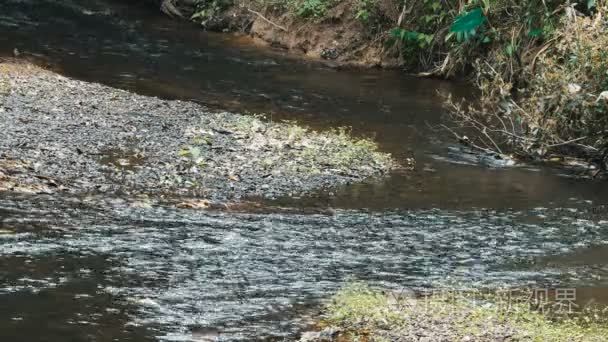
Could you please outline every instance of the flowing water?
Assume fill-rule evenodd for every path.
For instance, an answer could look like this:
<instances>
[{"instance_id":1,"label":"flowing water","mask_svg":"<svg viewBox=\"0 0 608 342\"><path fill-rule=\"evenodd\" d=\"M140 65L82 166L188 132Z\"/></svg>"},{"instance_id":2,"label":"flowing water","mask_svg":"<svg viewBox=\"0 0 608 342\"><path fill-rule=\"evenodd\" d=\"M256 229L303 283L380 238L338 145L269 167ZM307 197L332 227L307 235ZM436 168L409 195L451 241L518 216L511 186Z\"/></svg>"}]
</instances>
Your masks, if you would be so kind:
<instances>
[{"instance_id":1,"label":"flowing water","mask_svg":"<svg viewBox=\"0 0 608 342\"><path fill-rule=\"evenodd\" d=\"M45 62L69 76L162 97L196 100L214 107L252 113L264 113L271 120L293 120L317 130L349 125L355 134L375 138L383 149L401 159L416 157L417 171L393 174L386 179L352 185L307 198L285 198L267 204L297 208L286 213L269 210L253 213L204 212L163 207L136 208L128 198L0 194L0 341L27 341L194 340L216 335L225 340L292 340L318 310L318 304L349 279L365 280L385 287L500 286L576 286L599 301L606 297L608 225L607 184L573 177L571 173L530 165L513 168L487 167L451 146L449 137L433 128L442 118L441 95L469 96L472 91L463 84L412 78L398 71L365 70L337 70L312 61L299 61L274 50L262 49L243 37L205 33L195 26L166 19L153 10L111 1L5 0L0 4L0 54L11 55L16 47L23 57Z\"/></svg>"}]
</instances>

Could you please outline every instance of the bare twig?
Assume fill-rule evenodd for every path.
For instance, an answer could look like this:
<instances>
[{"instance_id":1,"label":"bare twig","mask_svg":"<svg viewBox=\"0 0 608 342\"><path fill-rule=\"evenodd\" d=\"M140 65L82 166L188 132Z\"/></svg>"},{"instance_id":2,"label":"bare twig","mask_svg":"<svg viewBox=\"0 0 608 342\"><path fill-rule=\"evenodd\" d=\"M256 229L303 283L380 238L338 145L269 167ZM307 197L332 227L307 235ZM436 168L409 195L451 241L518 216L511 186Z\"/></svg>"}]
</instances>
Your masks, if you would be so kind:
<instances>
[{"instance_id":1,"label":"bare twig","mask_svg":"<svg viewBox=\"0 0 608 342\"><path fill-rule=\"evenodd\" d=\"M407 14L412 11L411 10L407 10L407 0L404 0L403 5L403 7L397 22L397 27L400 27L405 16Z\"/></svg>"},{"instance_id":2,"label":"bare twig","mask_svg":"<svg viewBox=\"0 0 608 342\"><path fill-rule=\"evenodd\" d=\"M498 119L502 126L505 132L508 131L507 127L505 123L498 113L494 113L494 116Z\"/></svg>"},{"instance_id":3,"label":"bare twig","mask_svg":"<svg viewBox=\"0 0 608 342\"><path fill-rule=\"evenodd\" d=\"M450 58L450 53L448 53L441 66L437 66L433 69L430 71L417 73L416 76L423 77L428 77L432 76L441 75L445 73L445 69L447 68Z\"/></svg>"},{"instance_id":4,"label":"bare twig","mask_svg":"<svg viewBox=\"0 0 608 342\"><path fill-rule=\"evenodd\" d=\"M161 11L171 17L177 17L182 18L184 17L180 10L175 6L174 1L175 0L163 0L161 3Z\"/></svg>"},{"instance_id":5,"label":"bare twig","mask_svg":"<svg viewBox=\"0 0 608 342\"><path fill-rule=\"evenodd\" d=\"M487 132L487 127L485 127L479 131L489 140L494 147L498 153L502 155L503 153L499 146L498 145Z\"/></svg>"},{"instance_id":6,"label":"bare twig","mask_svg":"<svg viewBox=\"0 0 608 342\"><path fill-rule=\"evenodd\" d=\"M265 17L260 13L251 9L248 8L248 11L254 14L255 14L263 20L268 23L286 32L288 32L287 28L284 27L273 22Z\"/></svg>"},{"instance_id":7,"label":"bare twig","mask_svg":"<svg viewBox=\"0 0 608 342\"><path fill-rule=\"evenodd\" d=\"M516 134L512 133L508 131L497 129L490 129L489 131L494 133L498 133L506 135L521 141L529 141L534 139L532 139L527 137L523 137Z\"/></svg>"},{"instance_id":8,"label":"bare twig","mask_svg":"<svg viewBox=\"0 0 608 342\"><path fill-rule=\"evenodd\" d=\"M515 129L515 125L513 120L512 115L509 115L507 116L510 122L512 129L513 134L515 134L516 130Z\"/></svg>"},{"instance_id":9,"label":"bare twig","mask_svg":"<svg viewBox=\"0 0 608 342\"><path fill-rule=\"evenodd\" d=\"M532 73L534 72L536 64L536 61L540 55L546 51L553 43L556 39L557 38L552 38L543 45L536 54L533 59L531 63L531 69L530 69Z\"/></svg>"},{"instance_id":10,"label":"bare twig","mask_svg":"<svg viewBox=\"0 0 608 342\"><path fill-rule=\"evenodd\" d=\"M555 147L562 146L575 143L576 142L583 140L587 138L585 135L584 137L580 137L575 139L573 139L566 141L545 146L548 148L552 148Z\"/></svg>"},{"instance_id":11,"label":"bare twig","mask_svg":"<svg viewBox=\"0 0 608 342\"><path fill-rule=\"evenodd\" d=\"M490 143L490 145L494 146L496 152L502 155L503 153L499 146L498 145L492 137L488 134L488 130L487 125L484 124L478 121L472 117L467 115L461 114L461 118L465 120L466 122L470 122L477 131L478 131L485 136ZM488 142L483 142L486 143Z\"/></svg>"},{"instance_id":12,"label":"bare twig","mask_svg":"<svg viewBox=\"0 0 608 342\"><path fill-rule=\"evenodd\" d=\"M443 124L441 124L441 126L454 135L458 140L462 142L466 142L467 145L475 149L491 154L497 154L497 152L493 150L479 146L475 144L469 140L462 137L457 134L454 130Z\"/></svg>"}]
</instances>

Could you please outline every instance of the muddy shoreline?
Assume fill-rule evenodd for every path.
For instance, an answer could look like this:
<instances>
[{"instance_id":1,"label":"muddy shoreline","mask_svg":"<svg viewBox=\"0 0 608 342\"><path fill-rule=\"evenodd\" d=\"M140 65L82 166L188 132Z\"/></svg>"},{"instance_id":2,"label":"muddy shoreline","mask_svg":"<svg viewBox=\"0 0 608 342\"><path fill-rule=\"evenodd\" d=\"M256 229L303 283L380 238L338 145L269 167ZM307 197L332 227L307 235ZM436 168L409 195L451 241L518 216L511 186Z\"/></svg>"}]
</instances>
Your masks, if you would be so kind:
<instances>
[{"instance_id":1,"label":"muddy shoreline","mask_svg":"<svg viewBox=\"0 0 608 342\"><path fill-rule=\"evenodd\" d=\"M312 190L324 189L383 175L397 165L388 154L378 152L373 141L352 139L346 130L327 132L314 132L293 124L271 122L263 118L224 112L214 112L196 103L180 101L166 101L158 98L142 96L97 84L73 80L28 64L11 62L0 63L1 94L0 127L3 137L0 142L0 190L37 193L64 191L75 193L164 194L204 199L214 202L238 201L246 197L273 198L280 196L300 196ZM184 205L195 207L208 205L199 202Z\"/></svg>"}]
</instances>

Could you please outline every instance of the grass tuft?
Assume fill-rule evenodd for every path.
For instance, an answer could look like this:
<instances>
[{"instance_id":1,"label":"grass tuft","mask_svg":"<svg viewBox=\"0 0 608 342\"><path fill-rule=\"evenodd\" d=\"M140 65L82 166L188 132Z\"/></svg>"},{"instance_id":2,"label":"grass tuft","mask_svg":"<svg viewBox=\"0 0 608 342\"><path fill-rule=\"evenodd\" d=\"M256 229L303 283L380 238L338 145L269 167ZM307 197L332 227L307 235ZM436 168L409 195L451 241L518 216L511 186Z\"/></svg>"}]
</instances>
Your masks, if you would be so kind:
<instances>
[{"instance_id":1,"label":"grass tuft","mask_svg":"<svg viewBox=\"0 0 608 342\"><path fill-rule=\"evenodd\" d=\"M341 337L347 340L359 340L382 341L407 340L411 337L429 336L430 340L448 340L491 341L507 339L512 340L541 341L578 341L583 342L608 340L608 327L605 323L606 311L589 308L576 314L562 315L548 315L532 309L529 300L516 300L510 297L509 306L505 306L505 298L496 293L484 294L477 292L467 292L452 296L435 295L421 298L401 297L383 293L360 283L352 283L340 290L334 297L332 303L328 305L322 325L336 327L343 332Z\"/></svg>"}]
</instances>

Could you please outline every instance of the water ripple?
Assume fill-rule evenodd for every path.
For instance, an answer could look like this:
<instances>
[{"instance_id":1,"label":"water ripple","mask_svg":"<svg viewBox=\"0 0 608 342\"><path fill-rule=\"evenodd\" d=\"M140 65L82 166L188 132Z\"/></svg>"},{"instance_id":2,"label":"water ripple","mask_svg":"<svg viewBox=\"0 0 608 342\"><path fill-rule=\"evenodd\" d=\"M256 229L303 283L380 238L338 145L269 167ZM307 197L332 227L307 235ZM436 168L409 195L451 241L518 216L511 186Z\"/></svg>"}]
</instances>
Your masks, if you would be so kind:
<instances>
[{"instance_id":1,"label":"water ripple","mask_svg":"<svg viewBox=\"0 0 608 342\"><path fill-rule=\"evenodd\" d=\"M110 266L96 286L102 291L92 295L109 295L134 309L128 324L153 328L157 336L168 340L187 339L197 327L215 327L228 339L291 336L301 327L305 315L293 313L326 297L348 279L355 278L393 286L425 287L438 286L445 282L465 282L473 286L524 285L540 282L578 281L577 272L564 273L552 266L542 271L526 266L537 257L563 253L608 239L608 225L604 222L562 216L569 211L542 209L544 219L531 224L529 220L539 212L473 210L468 212L435 210L374 213L358 211L337 211L335 215L230 214L219 212L201 212L161 207L146 209L130 208L126 205L113 208L78 205L54 201L47 204L61 209L53 210L44 206L44 201L21 201L0 201L3 229L8 228L16 233L0 235L0 260L26 255L33 268L12 270L22 275L0 283L0 293L32 291L60 285L78 278L69 272L39 273L35 269L50 256L59 255L86 260L102 257ZM37 208L27 220L22 219L19 209ZM40 228L31 228L38 216ZM93 265L81 264L84 268L94 269Z\"/></svg>"}]
</instances>

